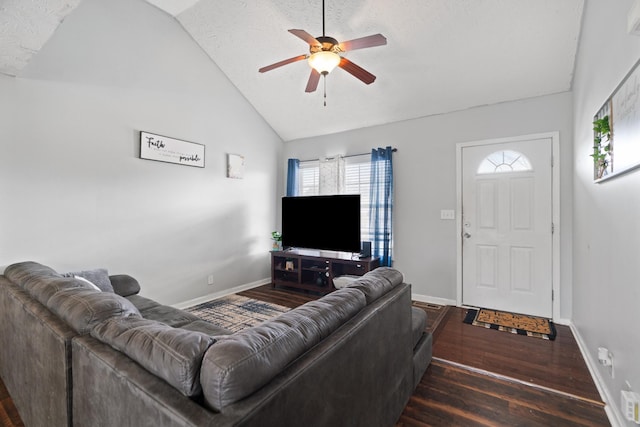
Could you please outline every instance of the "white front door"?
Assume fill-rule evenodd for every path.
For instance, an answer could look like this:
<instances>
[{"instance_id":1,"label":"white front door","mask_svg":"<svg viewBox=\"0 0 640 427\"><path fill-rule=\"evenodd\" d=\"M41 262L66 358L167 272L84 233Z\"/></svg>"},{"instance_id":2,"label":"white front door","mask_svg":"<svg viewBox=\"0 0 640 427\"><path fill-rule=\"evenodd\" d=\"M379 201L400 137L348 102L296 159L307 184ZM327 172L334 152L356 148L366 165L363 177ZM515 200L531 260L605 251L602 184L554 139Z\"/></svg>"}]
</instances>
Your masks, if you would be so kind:
<instances>
[{"instance_id":1,"label":"white front door","mask_svg":"<svg viewBox=\"0 0 640 427\"><path fill-rule=\"evenodd\" d=\"M552 138L543 138L463 147L461 155L462 179L462 216L461 220L462 258L462 304L552 318L552 294Z\"/></svg>"}]
</instances>

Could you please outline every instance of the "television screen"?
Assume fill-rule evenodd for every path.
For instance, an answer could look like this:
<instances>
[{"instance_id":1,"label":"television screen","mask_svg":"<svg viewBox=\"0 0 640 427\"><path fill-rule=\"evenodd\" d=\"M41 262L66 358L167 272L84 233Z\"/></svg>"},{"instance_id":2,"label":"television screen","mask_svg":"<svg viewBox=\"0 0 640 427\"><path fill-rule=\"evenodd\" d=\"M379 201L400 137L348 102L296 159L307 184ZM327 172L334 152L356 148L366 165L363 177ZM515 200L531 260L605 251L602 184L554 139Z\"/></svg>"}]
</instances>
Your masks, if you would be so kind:
<instances>
[{"instance_id":1,"label":"television screen","mask_svg":"<svg viewBox=\"0 0 640 427\"><path fill-rule=\"evenodd\" d=\"M333 195L331 196L316 196L282 197L282 243L284 248L300 248L358 253L361 249L360 222L361 214L360 195Z\"/></svg>"}]
</instances>

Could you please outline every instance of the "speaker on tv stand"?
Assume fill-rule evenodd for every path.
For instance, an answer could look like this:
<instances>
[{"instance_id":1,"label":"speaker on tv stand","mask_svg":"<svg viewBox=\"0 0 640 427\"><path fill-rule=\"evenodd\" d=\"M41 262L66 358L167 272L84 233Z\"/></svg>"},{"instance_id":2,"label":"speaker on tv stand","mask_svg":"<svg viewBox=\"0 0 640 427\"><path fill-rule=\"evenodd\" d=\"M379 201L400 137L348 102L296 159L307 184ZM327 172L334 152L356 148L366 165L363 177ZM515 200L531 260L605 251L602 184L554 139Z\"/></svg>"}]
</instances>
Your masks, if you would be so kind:
<instances>
[{"instance_id":1,"label":"speaker on tv stand","mask_svg":"<svg viewBox=\"0 0 640 427\"><path fill-rule=\"evenodd\" d=\"M364 241L361 243L361 247L360 258L370 258L371 256L371 242L369 241Z\"/></svg>"}]
</instances>

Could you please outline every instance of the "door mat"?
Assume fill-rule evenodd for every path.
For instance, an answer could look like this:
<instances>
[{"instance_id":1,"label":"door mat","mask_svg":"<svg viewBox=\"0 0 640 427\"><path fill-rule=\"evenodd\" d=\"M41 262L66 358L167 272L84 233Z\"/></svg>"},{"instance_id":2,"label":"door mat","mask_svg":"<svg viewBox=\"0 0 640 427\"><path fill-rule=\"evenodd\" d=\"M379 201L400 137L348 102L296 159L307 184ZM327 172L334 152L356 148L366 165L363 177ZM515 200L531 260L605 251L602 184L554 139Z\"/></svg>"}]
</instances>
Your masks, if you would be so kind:
<instances>
[{"instance_id":1,"label":"door mat","mask_svg":"<svg viewBox=\"0 0 640 427\"><path fill-rule=\"evenodd\" d=\"M257 325L280 314L290 311L290 308L234 294L228 296L196 305L185 310L197 316L202 319L229 330L235 332Z\"/></svg>"},{"instance_id":2,"label":"door mat","mask_svg":"<svg viewBox=\"0 0 640 427\"><path fill-rule=\"evenodd\" d=\"M481 308L477 310L469 309L463 323L471 324L475 326L481 326L486 328L493 329L550 340L555 340L556 336L556 330L554 324L550 320L545 318L512 313Z\"/></svg>"}]
</instances>

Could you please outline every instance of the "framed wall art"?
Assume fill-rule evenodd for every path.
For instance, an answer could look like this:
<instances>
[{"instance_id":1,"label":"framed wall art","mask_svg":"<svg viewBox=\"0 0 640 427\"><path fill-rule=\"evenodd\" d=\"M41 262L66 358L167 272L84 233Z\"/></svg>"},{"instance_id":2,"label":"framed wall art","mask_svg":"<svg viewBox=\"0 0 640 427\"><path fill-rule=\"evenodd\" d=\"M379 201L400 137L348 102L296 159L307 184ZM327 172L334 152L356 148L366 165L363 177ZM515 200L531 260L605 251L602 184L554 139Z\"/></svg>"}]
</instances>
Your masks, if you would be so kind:
<instances>
[{"instance_id":1,"label":"framed wall art","mask_svg":"<svg viewBox=\"0 0 640 427\"><path fill-rule=\"evenodd\" d=\"M243 179L244 175L244 156L239 155L235 154L227 154L227 177L235 179Z\"/></svg>"},{"instance_id":2,"label":"framed wall art","mask_svg":"<svg viewBox=\"0 0 640 427\"><path fill-rule=\"evenodd\" d=\"M632 68L602 107L594 117L594 143L592 157L594 161L594 181L599 182L631 171L640 168L640 60Z\"/></svg>"},{"instance_id":3,"label":"framed wall art","mask_svg":"<svg viewBox=\"0 0 640 427\"><path fill-rule=\"evenodd\" d=\"M205 145L146 132L140 132L140 159L146 159L189 166L205 168Z\"/></svg>"}]
</instances>

